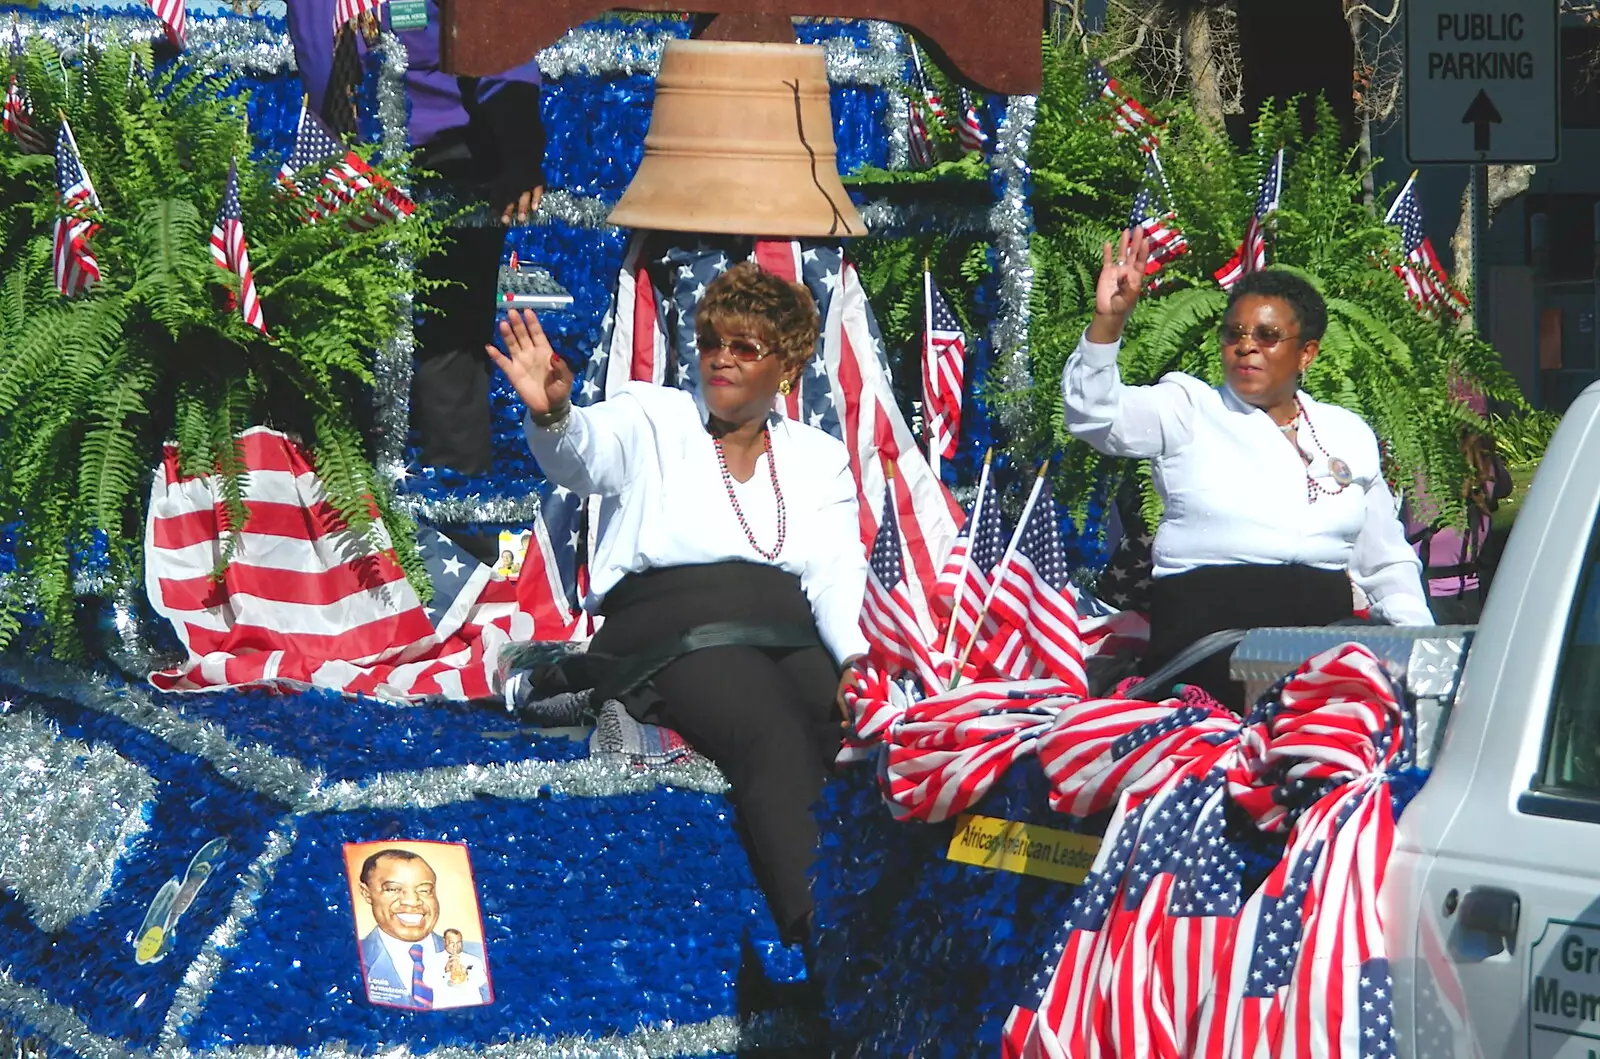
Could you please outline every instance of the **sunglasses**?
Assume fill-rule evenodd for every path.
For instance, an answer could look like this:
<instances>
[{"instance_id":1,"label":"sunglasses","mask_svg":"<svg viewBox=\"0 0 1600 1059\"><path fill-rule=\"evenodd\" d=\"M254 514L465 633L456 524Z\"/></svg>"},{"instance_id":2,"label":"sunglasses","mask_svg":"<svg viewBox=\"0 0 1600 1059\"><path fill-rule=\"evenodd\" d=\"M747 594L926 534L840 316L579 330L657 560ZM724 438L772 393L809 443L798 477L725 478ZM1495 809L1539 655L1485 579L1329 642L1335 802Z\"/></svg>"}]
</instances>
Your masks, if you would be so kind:
<instances>
[{"instance_id":1,"label":"sunglasses","mask_svg":"<svg viewBox=\"0 0 1600 1059\"><path fill-rule=\"evenodd\" d=\"M697 337L697 347L700 355L704 357L725 348L735 359L745 362L757 362L773 353L759 340L743 337L724 339L716 336L702 335Z\"/></svg>"},{"instance_id":2,"label":"sunglasses","mask_svg":"<svg viewBox=\"0 0 1600 1059\"><path fill-rule=\"evenodd\" d=\"M1271 347L1285 341L1297 338L1299 334L1287 334L1275 327L1267 325L1258 325L1251 329L1226 325L1219 329L1219 337L1223 346L1238 345L1247 337L1253 337L1257 344L1264 347Z\"/></svg>"}]
</instances>

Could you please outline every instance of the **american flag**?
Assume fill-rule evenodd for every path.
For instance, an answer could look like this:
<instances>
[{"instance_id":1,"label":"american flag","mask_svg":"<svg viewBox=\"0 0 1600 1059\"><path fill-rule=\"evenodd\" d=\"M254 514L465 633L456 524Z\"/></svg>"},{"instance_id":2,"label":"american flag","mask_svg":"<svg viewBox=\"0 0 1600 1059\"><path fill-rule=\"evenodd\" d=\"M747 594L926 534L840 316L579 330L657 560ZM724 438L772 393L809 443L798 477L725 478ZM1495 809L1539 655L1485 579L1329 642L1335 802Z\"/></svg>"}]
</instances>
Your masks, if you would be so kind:
<instances>
[{"instance_id":1,"label":"american flag","mask_svg":"<svg viewBox=\"0 0 1600 1059\"><path fill-rule=\"evenodd\" d=\"M493 697L498 650L511 639L564 639L564 625L545 625L518 604L519 583L499 577L435 530L422 529L417 540L435 591L432 602L423 605L388 546L372 552L353 539L341 517L330 507L307 453L284 434L254 427L237 440L248 474L245 500L247 520L239 530L233 558L219 581L213 577L228 529L221 520L220 484L215 476L183 477L175 448L169 446L154 478L145 540L146 586L153 608L172 623L190 656L180 667L150 677L162 690L191 691L255 684L296 688L314 686L401 700L435 696L466 700Z\"/></svg>"},{"instance_id":2,"label":"american flag","mask_svg":"<svg viewBox=\"0 0 1600 1059\"><path fill-rule=\"evenodd\" d=\"M1311 658L1284 684L1281 696L1244 726L1192 688L1184 700L1158 704L1088 701L1065 707L1036 747L1059 812L1090 815L1118 799L1108 835L1060 933L1006 1025L1003 1053L1010 1059L1057 1059L1088 1054L1311 1059L1378 1059L1394 1055L1393 1007L1379 898L1394 840L1390 779L1410 761L1411 741L1405 715L1382 665L1365 647L1348 643ZM1242 902L1245 861L1225 821L1239 812L1263 832L1289 831L1287 848L1263 886Z\"/></svg>"},{"instance_id":3,"label":"american flag","mask_svg":"<svg viewBox=\"0 0 1600 1059\"><path fill-rule=\"evenodd\" d=\"M953 459L958 452L966 357L965 337L959 323L944 296L935 285L931 272L924 269L925 325L922 368L923 410L930 462L937 474L940 459Z\"/></svg>"},{"instance_id":4,"label":"american flag","mask_svg":"<svg viewBox=\"0 0 1600 1059\"><path fill-rule=\"evenodd\" d=\"M1044 475L1038 476L1011 545L995 569L987 618L981 631L982 655L997 672L1018 680L1051 676L1081 695L1088 694L1077 614L1077 593L1071 582L1059 525L1061 517Z\"/></svg>"},{"instance_id":5,"label":"american flag","mask_svg":"<svg viewBox=\"0 0 1600 1059\"><path fill-rule=\"evenodd\" d=\"M383 0L337 0L335 8L333 31L336 35L348 22L369 11L375 12L382 6Z\"/></svg>"},{"instance_id":6,"label":"american flag","mask_svg":"<svg viewBox=\"0 0 1600 1059\"><path fill-rule=\"evenodd\" d=\"M247 325L265 334L266 327L249 260L238 189L236 160L231 163L229 176L210 239L212 259L220 268L237 276L239 284L237 302L241 317Z\"/></svg>"},{"instance_id":7,"label":"american flag","mask_svg":"<svg viewBox=\"0 0 1600 1059\"><path fill-rule=\"evenodd\" d=\"M954 538L961 511L921 453L895 397L881 337L859 276L837 243L705 238L646 260L636 235L604 325L610 331L598 352L585 364L573 398L580 405L603 399L608 388L625 381L648 381L696 392L699 385L694 326L695 309L710 282L737 260L753 258L765 269L806 287L816 300L822 324L817 349L793 392L780 400L780 413L837 436L846 445L857 486L862 554L868 553L878 533L880 507L888 482L885 460L895 464L893 487L899 528L906 545L908 594L925 641L931 643L937 627L931 604L939 567Z\"/></svg>"},{"instance_id":8,"label":"american flag","mask_svg":"<svg viewBox=\"0 0 1600 1059\"><path fill-rule=\"evenodd\" d=\"M929 689L939 688L942 683L932 649L913 609L907 585L904 546L896 514L896 501L892 481L886 483L881 519L869 556L869 571L860 625L869 645L871 658L886 672L910 671L919 677Z\"/></svg>"},{"instance_id":9,"label":"american flag","mask_svg":"<svg viewBox=\"0 0 1600 1059\"><path fill-rule=\"evenodd\" d=\"M908 113L908 139L909 161L913 168L926 168L934 162L935 154L929 131L920 106L908 97L904 100Z\"/></svg>"},{"instance_id":10,"label":"american flag","mask_svg":"<svg viewBox=\"0 0 1600 1059\"><path fill-rule=\"evenodd\" d=\"M402 219L415 211L415 204L372 168L353 151L348 151L303 101L294 142L278 173L280 182L295 194L310 191L300 185L298 177L306 170L326 165L308 208L308 220L340 215L345 227L355 231L369 230L387 222ZM360 211L346 211L345 207L360 200Z\"/></svg>"},{"instance_id":11,"label":"american flag","mask_svg":"<svg viewBox=\"0 0 1600 1059\"><path fill-rule=\"evenodd\" d=\"M992 584L992 573L1004 552L1007 541L1001 509L991 481L990 459L985 458L971 513L952 547L938 578L935 594L949 612L942 652L948 654L973 639L984 602L989 596Z\"/></svg>"},{"instance_id":12,"label":"american flag","mask_svg":"<svg viewBox=\"0 0 1600 1059\"><path fill-rule=\"evenodd\" d=\"M308 104L303 100L293 144L278 173L279 180L290 189L298 189L297 181L301 173L314 167L320 167L344 155L346 150L342 143L329 132L319 119L309 111Z\"/></svg>"},{"instance_id":13,"label":"american flag","mask_svg":"<svg viewBox=\"0 0 1600 1059\"><path fill-rule=\"evenodd\" d=\"M1215 277L1225 289L1229 289L1247 274L1265 269L1267 264L1265 233L1265 221L1278 207L1282 191L1284 158L1284 151L1281 147L1275 155L1272 163L1261 179L1254 211L1246 229L1244 239L1229 262L1215 272Z\"/></svg>"},{"instance_id":14,"label":"american flag","mask_svg":"<svg viewBox=\"0 0 1600 1059\"><path fill-rule=\"evenodd\" d=\"M10 55L12 69L2 117L4 131L10 134L24 154L42 154L48 152L50 145L48 139L36 126L31 101L28 94L23 66L25 54L19 31L14 24Z\"/></svg>"},{"instance_id":15,"label":"american flag","mask_svg":"<svg viewBox=\"0 0 1600 1059\"><path fill-rule=\"evenodd\" d=\"M1153 117L1139 102L1125 92L1122 87L1097 60L1090 60L1086 68L1087 101L1108 100L1112 106L1111 116L1119 132L1135 134L1142 150L1152 150L1160 144Z\"/></svg>"},{"instance_id":16,"label":"american flag","mask_svg":"<svg viewBox=\"0 0 1600 1059\"><path fill-rule=\"evenodd\" d=\"M1152 275L1187 251L1188 245L1185 237L1178 227L1156 151L1152 150L1147 161L1143 181L1134 201L1128 227L1144 230L1149 239L1150 249L1146 270L1146 275Z\"/></svg>"},{"instance_id":17,"label":"american flag","mask_svg":"<svg viewBox=\"0 0 1600 1059\"><path fill-rule=\"evenodd\" d=\"M180 49L184 46L186 37L186 19L185 0L148 0L152 11L165 26L169 40Z\"/></svg>"},{"instance_id":18,"label":"american flag","mask_svg":"<svg viewBox=\"0 0 1600 1059\"><path fill-rule=\"evenodd\" d=\"M908 37L913 64L913 70L916 87L925 101L929 114L935 122L943 123L947 117L942 100L934 83L924 67L920 50L913 39Z\"/></svg>"},{"instance_id":19,"label":"american flag","mask_svg":"<svg viewBox=\"0 0 1600 1059\"><path fill-rule=\"evenodd\" d=\"M1394 271L1403 281L1412 300L1423 310L1436 307L1458 317L1468 304L1466 297L1453 287L1424 228L1422 212L1413 174L1395 200L1386 218L1386 223L1399 225L1406 264L1394 266Z\"/></svg>"},{"instance_id":20,"label":"american flag","mask_svg":"<svg viewBox=\"0 0 1600 1059\"><path fill-rule=\"evenodd\" d=\"M533 527L533 537L518 576L518 599L523 610L533 618L541 639L584 639L591 630L589 616L581 610L585 586L580 581L580 556L583 550L583 497L568 489L547 482L541 487L539 513Z\"/></svg>"},{"instance_id":21,"label":"american flag","mask_svg":"<svg viewBox=\"0 0 1600 1059\"><path fill-rule=\"evenodd\" d=\"M74 296L81 293L100 278L100 269L88 242L100 226L82 214L99 209L99 201L82 163L68 124L63 118L56 144L56 170L60 212L54 228L53 263L56 288L64 296Z\"/></svg>"},{"instance_id":22,"label":"american flag","mask_svg":"<svg viewBox=\"0 0 1600 1059\"><path fill-rule=\"evenodd\" d=\"M961 116L955 127L959 143L964 151L983 151L988 144L989 138L984 128L972 95L968 89L964 87L960 88Z\"/></svg>"}]
</instances>

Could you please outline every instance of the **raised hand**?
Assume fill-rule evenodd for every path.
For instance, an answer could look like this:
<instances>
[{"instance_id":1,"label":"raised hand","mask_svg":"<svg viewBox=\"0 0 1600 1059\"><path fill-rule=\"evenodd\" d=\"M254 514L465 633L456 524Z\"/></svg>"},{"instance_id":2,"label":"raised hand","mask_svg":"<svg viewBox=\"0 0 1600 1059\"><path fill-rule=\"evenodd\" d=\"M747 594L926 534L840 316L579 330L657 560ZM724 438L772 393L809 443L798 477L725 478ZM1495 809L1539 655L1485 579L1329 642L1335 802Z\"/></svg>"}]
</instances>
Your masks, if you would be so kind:
<instances>
[{"instance_id":1,"label":"raised hand","mask_svg":"<svg viewBox=\"0 0 1600 1059\"><path fill-rule=\"evenodd\" d=\"M502 353L493 343L485 347L490 358L511 382L528 409L533 415L547 415L565 408L570 400L573 378L567 364L554 352L534 312L527 310L511 309L498 327L506 352Z\"/></svg>"},{"instance_id":2,"label":"raised hand","mask_svg":"<svg viewBox=\"0 0 1600 1059\"><path fill-rule=\"evenodd\" d=\"M1110 243L1104 244L1102 268L1096 283L1095 317L1090 336L1092 341L1112 341L1120 337L1124 325L1141 293L1149 256L1148 234L1141 227L1123 231L1115 252Z\"/></svg>"}]
</instances>

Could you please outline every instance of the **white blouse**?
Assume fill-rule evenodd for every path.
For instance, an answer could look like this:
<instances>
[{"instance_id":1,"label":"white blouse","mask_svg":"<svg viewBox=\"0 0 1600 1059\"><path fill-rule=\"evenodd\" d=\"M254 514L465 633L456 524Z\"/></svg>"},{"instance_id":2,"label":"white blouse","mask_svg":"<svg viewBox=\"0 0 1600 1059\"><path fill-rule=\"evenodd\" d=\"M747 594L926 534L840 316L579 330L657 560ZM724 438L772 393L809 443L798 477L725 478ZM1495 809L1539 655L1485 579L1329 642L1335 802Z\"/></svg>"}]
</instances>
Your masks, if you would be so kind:
<instances>
[{"instance_id":1,"label":"white blouse","mask_svg":"<svg viewBox=\"0 0 1600 1059\"><path fill-rule=\"evenodd\" d=\"M1185 373L1171 373L1149 386L1123 386L1116 360L1120 343L1096 344L1084 337L1064 368L1064 418L1068 431L1107 455L1151 459L1154 483L1165 507L1153 544L1154 577L1171 576L1205 566L1231 564L1296 564L1346 572L1368 598L1375 616L1400 626L1432 624L1420 579L1420 562L1406 541L1394 498L1383 479L1376 436L1358 415L1299 393L1305 419L1297 433L1298 454L1269 414L1244 402L1226 386L1215 388ZM1334 474L1342 460L1351 484L1340 490Z\"/></svg>"},{"instance_id":2,"label":"white blouse","mask_svg":"<svg viewBox=\"0 0 1600 1059\"><path fill-rule=\"evenodd\" d=\"M824 644L839 663L868 649L859 625L868 565L861 543L856 487L844 444L822 430L774 415L770 424L771 452L786 507L785 544L771 563L753 549L728 497L712 438L705 430L705 413L693 395L673 388L631 382L591 407L573 407L565 430L542 430L525 417L525 431L531 451L552 482L581 493L599 496L595 553L590 557L590 590L583 606L592 613L624 575L655 568L740 560L774 566L799 577ZM733 485L750 531L761 546L770 550L777 540L777 506L766 453L761 456L750 480Z\"/></svg>"}]
</instances>

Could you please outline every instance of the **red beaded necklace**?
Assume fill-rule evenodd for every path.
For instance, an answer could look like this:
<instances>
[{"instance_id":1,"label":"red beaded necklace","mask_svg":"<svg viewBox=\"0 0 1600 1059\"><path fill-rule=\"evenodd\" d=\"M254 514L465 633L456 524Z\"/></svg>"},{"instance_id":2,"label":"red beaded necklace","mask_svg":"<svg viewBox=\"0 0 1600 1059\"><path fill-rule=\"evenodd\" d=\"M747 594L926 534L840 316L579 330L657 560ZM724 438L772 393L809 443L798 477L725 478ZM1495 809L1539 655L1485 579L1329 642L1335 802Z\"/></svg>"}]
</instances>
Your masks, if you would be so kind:
<instances>
[{"instance_id":1,"label":"red beaded necklace","mask_svg":"<svg viewBox=\"0 0 1600 1059\"><path fill-rule=\"evenodd\" d=\"M777 472L769 431L763 431L764 451L768 459L770 478L776 500L777 539L773 548L769 551L761 547L754 535L743 512L735 490L733 477L728 466L722 442L719 437L713 437L714 444L724 485L729 501L749 543L756 553L769 562L775 561L783 548L786 536L786 508Z\"/></svg>"},{"instance_id":2,"label":"red beaded necklace","mask_svg":"<svg viewBox=\"0 0 1600 1059\"><path fill-rule=\"evenodd\" d=\"M1315 446L1330 463L1330 468L1334 459L1322 444L1315 428L1297 395L1295 401L1297 410L1295 418L1284 430L1297 432L1299 424L1304 423ZM1338 483L1335 488L1329 489L1311 475L1308 462L1303 460L1306 483L1308 503L1316 503L1320 495L1332 496L1342 492L1349 486L1348 482Z\"/></svg>"}]
</instances>

